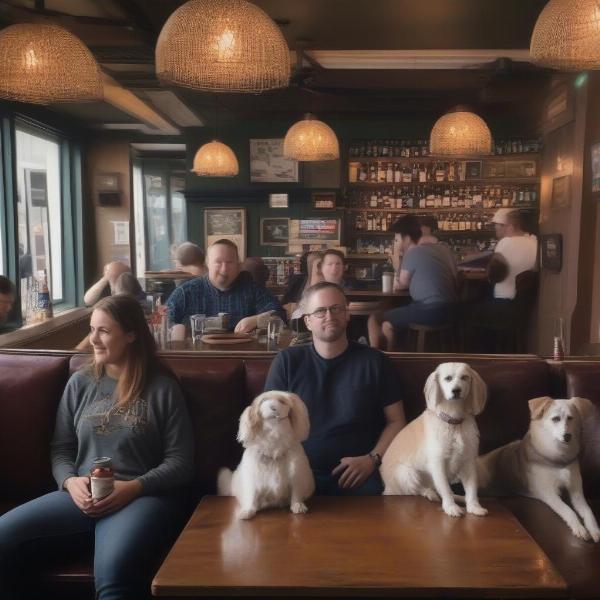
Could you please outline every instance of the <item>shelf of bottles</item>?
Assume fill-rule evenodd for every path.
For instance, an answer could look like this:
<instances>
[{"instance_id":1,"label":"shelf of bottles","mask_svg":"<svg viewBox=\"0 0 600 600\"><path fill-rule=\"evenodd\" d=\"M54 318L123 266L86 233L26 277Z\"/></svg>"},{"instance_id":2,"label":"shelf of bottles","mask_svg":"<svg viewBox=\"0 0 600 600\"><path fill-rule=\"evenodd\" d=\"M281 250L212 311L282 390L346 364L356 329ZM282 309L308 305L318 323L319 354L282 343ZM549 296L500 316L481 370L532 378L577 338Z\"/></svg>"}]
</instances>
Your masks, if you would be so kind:
<instances>
[{"instance_id":1,"label":"shelf of bottles","mask_svg":"<svg viewBox=\"0 0 600 600\"><path fill-rule=\"evenodd\" d=\"M434 217L438 223L437 235L455 251L459 260L472 253L494 248L496 242L491 218L498 208L513 208L531 212L534 221L539 203L538 160L541 143L536 139L511 138L495 142L495 154L489 156L445 158L430 155L426 141L370 140L353 142L348 149L348 178L345 192L346 216L346 243L349 249L349 258L357 260L385 259L392 249L391 224L402 214Z\"/></svg>"}]
</instances>

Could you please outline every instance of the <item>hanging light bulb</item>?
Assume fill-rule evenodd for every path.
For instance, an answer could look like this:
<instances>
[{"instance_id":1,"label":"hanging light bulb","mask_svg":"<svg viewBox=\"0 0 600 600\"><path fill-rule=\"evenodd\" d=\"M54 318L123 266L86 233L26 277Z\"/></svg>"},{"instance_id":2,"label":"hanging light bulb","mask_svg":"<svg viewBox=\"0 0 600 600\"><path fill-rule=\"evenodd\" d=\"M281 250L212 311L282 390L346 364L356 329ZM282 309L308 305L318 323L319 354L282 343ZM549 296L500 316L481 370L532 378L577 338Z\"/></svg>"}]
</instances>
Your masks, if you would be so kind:
<instances>
[{"instance_id":1,"label":"hanging light bulb","mask_svg":"<svg viewBox=\"0 0 600 600\"><path fill-rule=\"evenodd\" d=\"M42 104L99 100L103 98L103 87L100 68L90 50L75 36L63 28L55 25L28 23L10 25L0 32L0 98L23 102Z\"/></svg>"},{"instance_id":2,"label":"hanging light bulb","mask_svg":"<svg viewBox=\"0 0 600 600\"><path fill-rule=\"evenodd\" d=\"M600 5L597 0L550 0L538 17L531 37L530 54L532 62L545 67L568 70L600 69Z\"/></svg>"},{"instance_id":3,"label":"hanging light bulb","mask_svg":"<svg viewBox=\"0 0 600 600\"><path fill-rule=\"evenodd\" d=\"M492 153L492 138L489 128L482 118L471 112L458 110L454 112L449 112L437 120L432 129L430 137L430 154L453 156L487 155Z\"/></svg>"},{"instance_id":4,"label":"hanging light bulb","mask_svg":"<svg viewBox=\"0 0 600 600\"><path fill-rule=\"evenodd\" d=\"M194 158L192 172L200 176L217 177L229 177L236 176L239 172L238 160L230 147L216 140L214 140L209 143L202 145L196 153Z\"/></svg>"},{"instance_id":5,"label":"hanging light bulb","mask_svg":"<svg viewBox=\"0 0 600 600\"><path fill-rule=\"evenodd\" d=\"M177 9L166 22L159 36L156 48L156 72L159 79L167 83L205 91L246 92L257 93L267 90L287 87L290 76L290 59L287 44L278 26L262 9L244 0L190 0Z\"/></svg>"},{"instance_id":6,"label":"hanging light bulb","mask_svg":"<svg viewBox=\"0 0 600 600\"><path fill-rule=\"evenodd\" d=\"M333 160L339 158L339 144L335 132L326 124L311 114L307 114L304 119L291 126L284 139L283 152L285 157L301 161L314 161Z\"/></svg>"}]
</instances>

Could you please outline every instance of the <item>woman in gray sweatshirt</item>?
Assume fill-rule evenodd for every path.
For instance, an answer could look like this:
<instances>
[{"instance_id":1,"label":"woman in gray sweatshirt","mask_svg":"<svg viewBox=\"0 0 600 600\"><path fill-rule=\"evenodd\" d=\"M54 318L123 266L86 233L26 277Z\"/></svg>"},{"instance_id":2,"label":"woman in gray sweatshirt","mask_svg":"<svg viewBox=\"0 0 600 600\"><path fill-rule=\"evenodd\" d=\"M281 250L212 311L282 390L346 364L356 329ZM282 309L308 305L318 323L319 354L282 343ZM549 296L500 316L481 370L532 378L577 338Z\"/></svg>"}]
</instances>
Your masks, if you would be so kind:
<instances>
[{"instance_id":1,"label":"woman in gray sweatshirt","mask_svg":"<svg viewBox=\"0 0 600 600\"><path fill-rule=\"evenodd\" d=\"M162 556L183 526L187 508L186 497L181 488L191 479L193 471L193 440L191 423L179 385L159 363L153 338L148 329L142 309L134 298L118 295L102 299L95 307L90 321L90 339L93 349L93 363L71 376L58 409L52 445L52 467L58 490L24 504L0 517L0 598L20 598L10 581L18 579L22 594L23 577L14 577L18 572L17 556L22 561L27 548L43 545L54 553L86 540L94 545L94 573L97 598L103 600L149 598L151 580ZM91 499L90 473L96 457L110 457L114 471L114 490L102 499Z\"/></svg>"}]
</instances>

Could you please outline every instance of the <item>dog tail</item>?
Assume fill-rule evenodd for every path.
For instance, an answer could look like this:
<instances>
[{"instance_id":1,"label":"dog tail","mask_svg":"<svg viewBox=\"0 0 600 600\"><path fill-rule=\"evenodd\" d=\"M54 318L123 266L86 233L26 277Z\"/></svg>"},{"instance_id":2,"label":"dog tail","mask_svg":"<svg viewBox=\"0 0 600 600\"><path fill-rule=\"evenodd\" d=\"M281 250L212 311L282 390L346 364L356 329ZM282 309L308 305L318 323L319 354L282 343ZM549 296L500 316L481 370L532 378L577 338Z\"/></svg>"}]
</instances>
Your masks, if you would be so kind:
<instances>
[{"instance_id":1,"label":"dog tail","mask_svg":"<svg viewBox=\"0 0 600 600\"><path fill-rule=\"evenodd\" d=\"M231 486L233 472L227 468L221 468L218 474L217 483L218 494L222 496L228 496L232 495L231 490Z\"/></svg>"}]
</instances>

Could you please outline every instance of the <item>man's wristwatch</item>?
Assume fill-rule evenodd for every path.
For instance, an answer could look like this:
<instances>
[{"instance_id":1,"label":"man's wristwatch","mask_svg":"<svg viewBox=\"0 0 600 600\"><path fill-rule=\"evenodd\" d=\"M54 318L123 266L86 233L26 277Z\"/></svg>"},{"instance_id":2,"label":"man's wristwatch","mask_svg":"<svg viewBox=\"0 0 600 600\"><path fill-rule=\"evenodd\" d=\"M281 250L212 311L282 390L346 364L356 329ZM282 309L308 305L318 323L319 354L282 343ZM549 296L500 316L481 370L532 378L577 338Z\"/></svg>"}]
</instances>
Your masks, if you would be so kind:
<instances>
[{"instance_id":1,"label":"man's wristwatch","mask_svg":"<svg viewBox=\"0 0 600 600\"><path fill-rule=\"evenodd\" d=\"M370 451L369 456L373 461L376 468L380 467L382 463L382 459L380 454L375 452L371 452Z\"/></svg>"}]
</instances>

